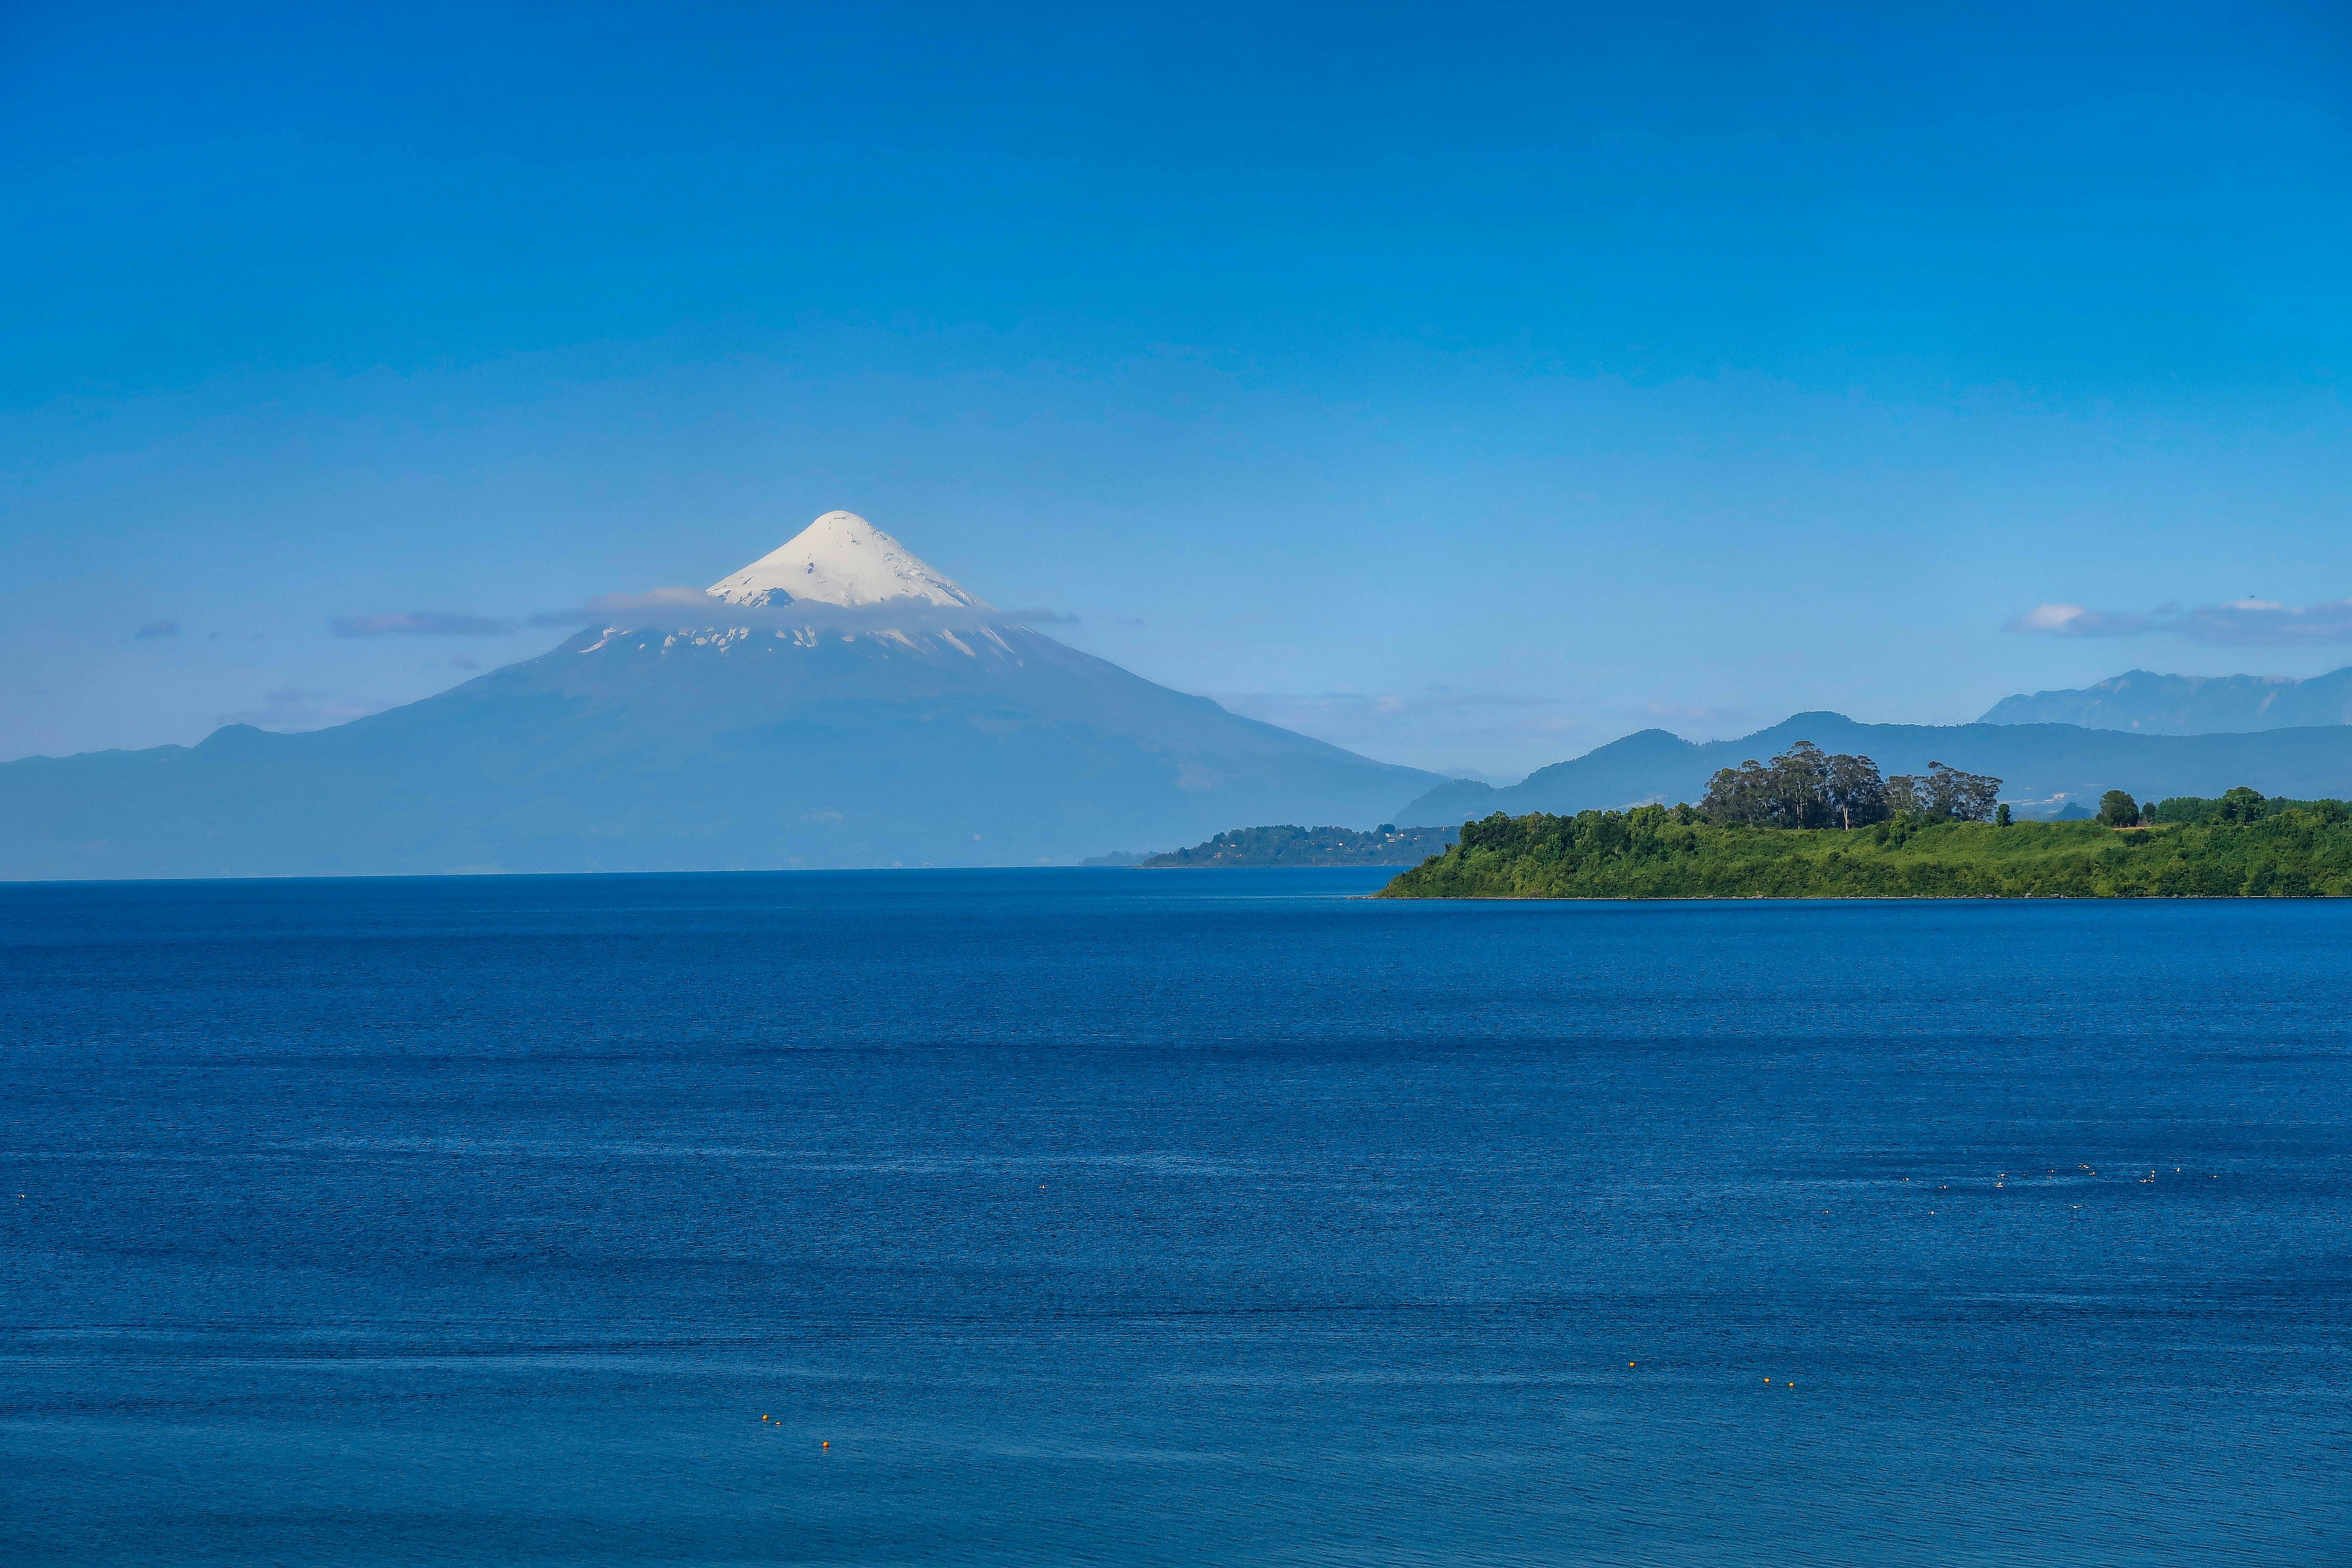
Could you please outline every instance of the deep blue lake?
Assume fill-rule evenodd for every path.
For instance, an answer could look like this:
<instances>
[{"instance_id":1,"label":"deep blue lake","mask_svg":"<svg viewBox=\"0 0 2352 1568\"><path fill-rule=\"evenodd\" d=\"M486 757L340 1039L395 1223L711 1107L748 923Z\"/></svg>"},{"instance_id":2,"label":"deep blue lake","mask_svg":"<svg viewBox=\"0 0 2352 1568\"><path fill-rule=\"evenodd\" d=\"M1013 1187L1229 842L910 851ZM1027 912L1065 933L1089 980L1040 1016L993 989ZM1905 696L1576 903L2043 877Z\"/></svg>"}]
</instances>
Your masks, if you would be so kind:
<instances>
[{"instance_id":1,"label":"deep blue lake","mask_svg":"<svg viewBox=\"0 0 2352 1568\"><path fill-rule=\"evenodd\" d=\"M71 1563L2137 1564L2352 1563L2352 904L2318 902L1452 904L1363 901L1383 873L1026 871L0 887L0 1561Z\"/></svg>"}]
</instances>

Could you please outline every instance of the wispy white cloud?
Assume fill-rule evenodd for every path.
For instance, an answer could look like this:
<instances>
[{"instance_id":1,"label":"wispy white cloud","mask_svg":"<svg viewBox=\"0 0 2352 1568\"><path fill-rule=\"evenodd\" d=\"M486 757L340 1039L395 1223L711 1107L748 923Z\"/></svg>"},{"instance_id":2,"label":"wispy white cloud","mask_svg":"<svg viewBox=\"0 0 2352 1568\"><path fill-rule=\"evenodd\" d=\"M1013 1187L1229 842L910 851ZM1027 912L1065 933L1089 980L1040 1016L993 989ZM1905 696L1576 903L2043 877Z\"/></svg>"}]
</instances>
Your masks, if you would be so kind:
<instances>
[{"instance_id":1,"label":"wispy white cloud","mask_svg":"<svg viewBox=\"0 0 2352 1568\"><path fill-rule=\"evenodd\" d=\"M2088 613L2084 606L2059 603L2044 603L2009 617L2001 629L2014 633L2032 633L2065 635L2068 627L2077 622Z\"/></svg>"},{"instance_id":2,"label":"wispy white cloud","mask_svg":"<svg viewBox=\"0 0 2352 1568\"><path fill-rule=\"evenodd\" d=\"M2210 646L2272 647L2312 646L2352 642L2352 598L2294 607L2273 601L2248 598L2207 605L2164 605L2146 613L2103 611L2072 604L2045 603L2008 619L2002 629L2021 634L2092 638L2165 635Z\"/></svg>"},{"instance_id":3,"label":"wispy white cloud","mask_svg":"<svg viewBox=\"0 0 2352 1568\"><path fill-rule=\"evenodd\" d=\"M1002 610L987 605L943 605L913 597L898 597L866 605L843 606L803 600L762 607L730 604L698 589L679 586L600 596L584 604L517 616L489 616L459 612L417 610L334 617L327 623L333 637L350 638L400 637L507 637L527 628L612 627L625 629L700 629L712 626L831 630L950 631L1015 625L1034 626L1077 625L1078 616L1046 607Z\"/></svg>"},{"instance_id":4,"label":"wispy white cloud","mask_svg":"<svg viewBox=\"0 0 2352 1568\"><path fill-rule=\"evenodd\" d=\"M978 629L993 626L1076 624L1077 616L1049 609L1003 610L985 605L940 605L908 595L846 607L808 600L757 606L727 603L696 588L665 587L641 594L605 595L576 607L531 615L527 623L538 626L596 626L632 630L749 627L763 629L894 630L910 633Z\"/></svg>"}]
</instances>

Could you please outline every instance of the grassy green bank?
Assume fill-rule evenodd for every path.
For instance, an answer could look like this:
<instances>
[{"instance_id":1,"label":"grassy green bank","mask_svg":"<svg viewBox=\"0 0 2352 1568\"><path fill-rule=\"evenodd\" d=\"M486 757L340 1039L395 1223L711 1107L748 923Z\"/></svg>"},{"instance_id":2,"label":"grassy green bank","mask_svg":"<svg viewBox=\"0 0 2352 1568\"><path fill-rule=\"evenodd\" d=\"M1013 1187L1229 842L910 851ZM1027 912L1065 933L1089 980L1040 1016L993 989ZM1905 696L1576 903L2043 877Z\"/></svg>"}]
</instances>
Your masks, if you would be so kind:
<instances>
[{"instance_id":1,"label":"grassy green bank","mask_svg":"<svg viewBox=\"0 0 2352 1568\"><path fill-rule=\"evenodd\" d=\"M1714 825L1660 806L1563 816L1494 816L1466 825L1455 847L1394 879L1380 896L1397 898L1997 898L2299 897L2352 895L2352 812L2337 802L2318 802L2280 810L2255 821L2210 821L2118 830L2090 823L1889 823L1853 832Z\"/></svg>"}]
</instances>

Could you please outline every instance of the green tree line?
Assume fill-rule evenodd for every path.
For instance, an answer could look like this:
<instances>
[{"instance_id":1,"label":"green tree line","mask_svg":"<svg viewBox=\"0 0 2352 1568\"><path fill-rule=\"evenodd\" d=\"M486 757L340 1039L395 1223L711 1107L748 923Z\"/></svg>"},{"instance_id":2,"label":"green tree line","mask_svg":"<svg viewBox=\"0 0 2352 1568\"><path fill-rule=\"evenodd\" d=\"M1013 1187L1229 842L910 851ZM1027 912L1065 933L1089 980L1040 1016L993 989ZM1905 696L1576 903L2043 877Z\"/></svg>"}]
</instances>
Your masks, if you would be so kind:
<instances>
[{"instance_id":1,"label":"green tree line","mask_svg":"<svg viewBox=\"0 0 2352 1568\"><path fill-rule=\"evenodd\" d=\"M1382 897L1657 898L1768 897L2282 897L2352 895L2352 810L2340 801L2268 803L2252 791L2231 791L2230 807L2168 801L2153 809L2154 826L2119 829L2095 822L2010 824L1892 816L1857 830L1763 826L1715 821L1688 806L1488 818L1465 825L1455 847L1393 879Z\"/></svg>"}]
</instances>

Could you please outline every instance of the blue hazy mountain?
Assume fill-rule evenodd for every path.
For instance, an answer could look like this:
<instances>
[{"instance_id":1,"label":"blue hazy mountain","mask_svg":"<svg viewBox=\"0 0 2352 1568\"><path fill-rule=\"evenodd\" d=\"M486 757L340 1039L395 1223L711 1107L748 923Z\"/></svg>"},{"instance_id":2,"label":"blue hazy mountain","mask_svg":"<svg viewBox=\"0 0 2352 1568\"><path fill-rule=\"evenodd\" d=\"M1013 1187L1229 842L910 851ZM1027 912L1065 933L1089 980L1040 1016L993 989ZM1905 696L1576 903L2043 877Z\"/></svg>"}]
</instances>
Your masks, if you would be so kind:
<instances>
[{"instance_id":1,"label":"blue hazy mountain","mask_svg":"<svg viewBox=\"0 0 2352 1568\"><path fill-rule=\"evenodd\" d=\"M549 651L418 702L324 731L288 735L230 725L198 743L0 764L0 878L195 877L1019 864L1198 841L1238 823L1291 820L1374 826L1439 776L1370 760L1157 685L1002 616L851 513L829 513L785 547L699 595L653 596Z\"/></svg>"},{"instance_id":2,"label":"blue hazy mountain","mask_svg":"<svg viewBox=\"0 0 2352 1568\"><path fill-rule=\"evenodd\" d=\"M1919 773L1936 762L2003 779L2001 795L2025 816L2055 816L2072 803L2095 802L2105 790L2121 787L2141 799L2217 795L2242 784L2269 795L2304 798L2352 796L2352 725L2174 737L2055 723L1934 726L1860 723L1836 713L1810 711L1738 740L1695 743L1657 729L1641 731L1530 774L1518 784L1498 788L1469 781L1448 783L1397 809L1391 820L1445 824L1488 815L1609 809L1643 802L1698 801L1716 770L1769 757L1804 739L1829 751L1868 755L1888 773Z\"/></svg>"},{"instance_id":3,"label":"blue hazy mountain","mask_svg":"<svg viewBox=\"0 0 2352 1568\"><path fill-rule=\"evenodd\" d=\"M2159 674L2136 669L2086 688L2013 695L1992 706L1979 722L1997 724L2063 723L2151 734L2194 735L2352 723L2352 667L2309 679L2246 675L2202 677Z\"/></svg>"}]
</instances>

